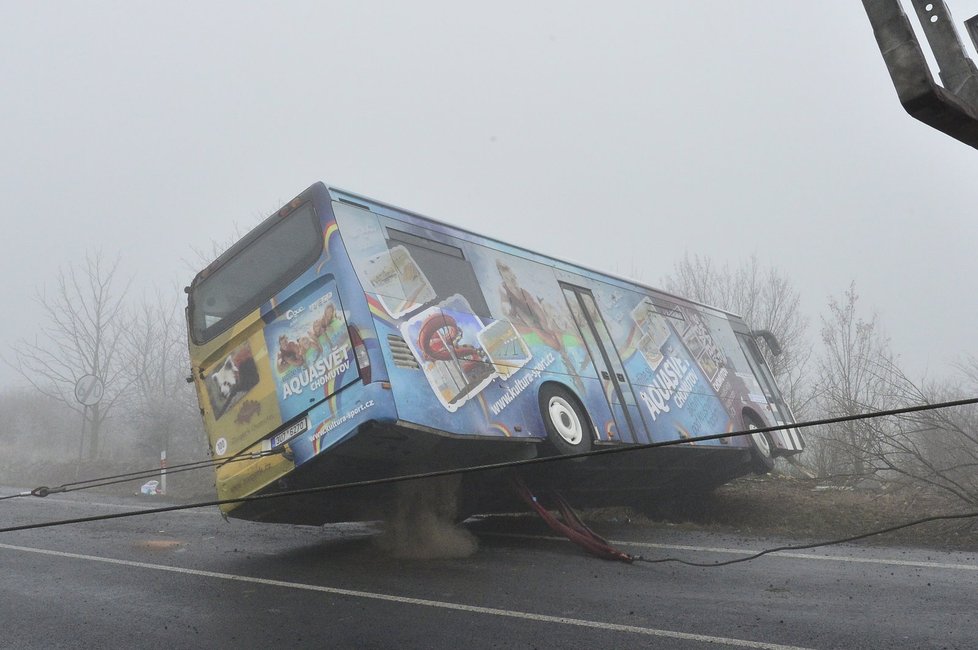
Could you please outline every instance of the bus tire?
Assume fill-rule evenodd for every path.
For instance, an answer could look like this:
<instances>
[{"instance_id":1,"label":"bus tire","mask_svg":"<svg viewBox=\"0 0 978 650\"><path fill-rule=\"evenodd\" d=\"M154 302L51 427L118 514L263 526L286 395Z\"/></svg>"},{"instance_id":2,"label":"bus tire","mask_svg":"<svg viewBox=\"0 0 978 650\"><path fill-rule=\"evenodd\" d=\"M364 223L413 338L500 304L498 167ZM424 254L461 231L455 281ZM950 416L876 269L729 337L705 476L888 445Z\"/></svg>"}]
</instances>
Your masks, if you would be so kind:
<instances>
[{"instance_id":1,"label":"bus tire","mask_svg":"<svg viewBox=\"0 0 978 650\"><path fill-rule=\"evenodd\" d=\"M758 432L749 434L751 463L752 470L757 474L767 474L774 468L773 445L771 438L767 432ZM764 427L757 415L745 411L744 416L744 422L746 430L754 430Z\"/></svg>"},{"instance_id":2,"label":"bus tire","mask_svg":"<svg viewBox=\"0 0 978 650\"><path fill-rule=\"evenodd\" d=\"M577 398L568 390L556 384L545 384L539 395L539 403L541 414L547 433L548 446L560 455L583 453L589 451L592 446L592 437L590 420Z\"/></svg>"}]
</instances>

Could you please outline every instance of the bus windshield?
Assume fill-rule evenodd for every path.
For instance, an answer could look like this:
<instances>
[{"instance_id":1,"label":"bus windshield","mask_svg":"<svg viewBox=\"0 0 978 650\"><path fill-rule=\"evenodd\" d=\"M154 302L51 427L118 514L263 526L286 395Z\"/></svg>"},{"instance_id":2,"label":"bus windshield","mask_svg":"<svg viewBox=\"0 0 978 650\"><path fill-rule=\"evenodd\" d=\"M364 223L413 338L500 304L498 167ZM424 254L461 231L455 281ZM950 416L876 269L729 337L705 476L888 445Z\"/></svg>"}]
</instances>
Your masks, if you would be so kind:
<instances>
[{"instance_id":1,"label":"bus windshield","mask_svg":"<svg viewBox=\"0 0 978 650\"><path fill-rule=\"evenodd\" d=\"M263 232L232 254L229 260L193 286L190 297L191 313L191 333L195 342L202 343L221 333L294 279L316 259L322 250L323 243L312 202L307 202L284 218L278 218Z\"/></svg>"}]
</instances>

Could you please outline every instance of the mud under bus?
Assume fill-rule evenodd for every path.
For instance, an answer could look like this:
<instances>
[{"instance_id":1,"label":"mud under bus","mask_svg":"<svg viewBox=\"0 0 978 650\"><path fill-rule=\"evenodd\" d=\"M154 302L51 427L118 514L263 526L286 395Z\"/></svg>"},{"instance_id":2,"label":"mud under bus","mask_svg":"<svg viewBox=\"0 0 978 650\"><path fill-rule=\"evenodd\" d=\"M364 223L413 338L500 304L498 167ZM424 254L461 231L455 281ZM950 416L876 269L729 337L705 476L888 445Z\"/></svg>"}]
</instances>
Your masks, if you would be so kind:
<instances>
[{"instance_id":1,"label":"mud under bus","mask_svg":"<svg viewBox=\"0 0 978 650\"><path fill-rule=\"evenodd\" d=\"M489 238L317 182L263 222L197 275L190 286L187 313L193 376L213 458L230 460L215 471L219 498L234 498L290 489L692 437L790 423L792 418L764 361L755 333L736 315ZM770 470L775 456L798 454L805 445L798 430L791 429L658 449L533 466L524 470L533 481L559 488L578 505L633 504L711 488L745 473ZM244 519L314 524L376 517L389 499L389 490L381 487L227 505L226 514ZM460 486L464 512L506 510L515 504L503 471L463 475Z\"/></svg>"}]
</instances>

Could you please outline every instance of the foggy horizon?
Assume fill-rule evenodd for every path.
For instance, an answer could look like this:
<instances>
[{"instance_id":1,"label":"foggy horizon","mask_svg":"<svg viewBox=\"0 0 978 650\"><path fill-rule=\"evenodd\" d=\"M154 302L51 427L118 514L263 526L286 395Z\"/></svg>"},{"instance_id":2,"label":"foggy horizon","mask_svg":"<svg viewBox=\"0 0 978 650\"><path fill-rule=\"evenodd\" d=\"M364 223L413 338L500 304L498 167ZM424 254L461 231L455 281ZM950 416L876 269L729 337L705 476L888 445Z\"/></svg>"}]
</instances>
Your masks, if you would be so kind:
<instances>
[{"instance_id":1,"label":"foggy horizon","mask_svg":"<svg viewBox=\"0 0 978 650\"><path fill-rule=\"evenodd\" d=\"M701 2L667 6L503 5L476 11L432 2L405 8L374 4L347 6L294 3L273 7L220 4L125 8L109 5L0 5L4 53L0 71L8 99L0 108L6 135L0 166L11 234L2 244L2 271L12 279L0 355L11 360L17 340L34 340L42 323L32 295L91 250L121 261L121 276L132 279L131 297L184 299L182 289L202 265L194 251L229 242L317 180L498 239L656 287L686 253L735 266L756 254L759 264L779 269L801 293L812 341L818 343L819 317L854 281L863 317L876 313L911 379L950 375L957 357L978 354L972 332L978 320L978 304L964 293L975 277L978 224L970 214L978 152L910 118L900 106L863 10L858 4L749 6ZM978 13L978 2L951 3L959 18ZM4 386L23 385L16 373L0 363Z\"/></svg>"}]
</instances>

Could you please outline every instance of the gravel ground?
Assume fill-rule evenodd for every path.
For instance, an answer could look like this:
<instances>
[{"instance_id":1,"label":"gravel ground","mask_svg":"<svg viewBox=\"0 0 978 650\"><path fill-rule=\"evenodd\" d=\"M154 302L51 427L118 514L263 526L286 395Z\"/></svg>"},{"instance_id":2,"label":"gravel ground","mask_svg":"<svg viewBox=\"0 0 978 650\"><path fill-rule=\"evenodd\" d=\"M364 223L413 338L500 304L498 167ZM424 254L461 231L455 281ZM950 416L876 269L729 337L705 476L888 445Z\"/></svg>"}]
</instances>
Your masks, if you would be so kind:
<instances>
[{"instance_id":1,"label":"gravel ground","mask_svg":"<svg viewBox=\"0 0 978 650\"><path fill-rule=\"evenodd\" d=\"M628 513L634 523L648 520L698 528L808 539L830 539L856 535L930 516L973 512L977 510L952 497L915 486L876 484L863 490L811 479L799 479L776 475L742 478L719 488L713 493L667 503L644 515ZM953 550L978 550L978 517L959 520L931 522L867 539L867 543L882 545L904 545ZM594 516L624 516L620 513L601 512Z\"/></svg>"}]
</instances>

